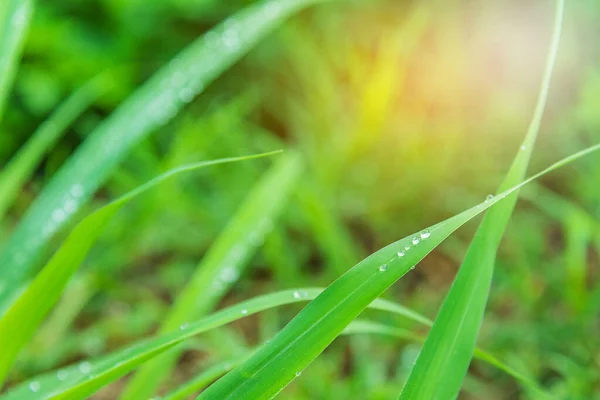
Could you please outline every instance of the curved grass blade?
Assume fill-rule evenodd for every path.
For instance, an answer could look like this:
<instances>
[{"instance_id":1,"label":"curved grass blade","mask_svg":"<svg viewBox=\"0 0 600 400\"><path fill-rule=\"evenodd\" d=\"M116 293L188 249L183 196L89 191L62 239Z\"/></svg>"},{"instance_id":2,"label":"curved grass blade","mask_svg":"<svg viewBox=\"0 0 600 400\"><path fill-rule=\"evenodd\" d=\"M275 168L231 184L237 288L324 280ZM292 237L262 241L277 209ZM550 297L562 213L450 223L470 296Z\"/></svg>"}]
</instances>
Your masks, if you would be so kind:
<instances>
[{"instance_id":1,"label":"curved grass blade","mask_svg":"<svg viewBox=\"0 0 600 400\"><path fill-rule=\"evenodd\" d=\"M188 102L224 71L230 67L258 41L292 13L320 0L271 0L247 7L190 45L135 92L101 124L64 164L29 209L9 239L0 256L0 310L4 309L13 298L30 272L43 247L59 228L65 224L80 205L90 197L116 167L130 149L157 128L165 124Z\"/></svg>"},{"instance_id":2,"label":"curved grass blade","mask_svg":"<svg viewBox=\"0 0 600 400\"><path fill-rule=\"evenodd\" d=\"M26 289L10 307L0 320L0 343L2 343L2 352L0 352L0 385L1 385L20 350L33 335L47 314L58 300L71 277L84 259L87 253L105 226L116 212L129 201L160 183L180 173L208 166L263 157L277 152L249 156L221 159L187 165L169 171L152 180L119 198L89 215L74 228L57 251L43 269Z\"/></svg>"},{"instance_id":3,"label":"curved grass blade","mask_svg":"<svg viewBox=\"0 0 600 400\"><path fill-rule=\"evenodd\" d=\"M218 237L200 263L190 281L179 295L173 306L161 325L160 332L164 333L175 330L181 325L208 313L228 291L242 273L261 244L264 236L271 228L275 219L284 205L302 170L302 164L299 154L289 153L280 159L255 186L226 228ZM129 400L150 398L171 371L183 349L174 349L143 366L126 387L121 398Z\"/></svg>"},{"instance_id":4,"label":"curved grass blade","mask_svg":"<svg viewBox=\"0 0 600 400\"><path fill-rule=\"evenodd\" d=\"M0 9L0 120L1 120L7 99L14 80L21 55L33 8L33 4L32 0L6 0Z\"/></svg>"},{"instance_id":5,"label":"curved grass blade","mask_svg":"<svg viewBox=\"0 0 600 400\"><path fill-rule=\"evenodd\" d=\"M26 381L2 396L0 400L65 398L70 399L84 398L95 391L121 377L155 355L165 351L193 336L260 312L280 306L313 300L324 291L320 288L300 288L282 291L254 298L216 312L196 322L185 325L175 332L171 332L158 337L147 339L94 361L85 361ZM432 324L428 319L400 305L381 299L375 299L368 307L372 309L388 312L417 321L425 325ZM495 365L506 371L510 371L509 367L504 366L497 360ZM490 354L480 351L489 360L494 358Z\"/></svg>"},{"instance_id":6,"label":"curved grass blade","mask_svg":"<svg viewBox=\"0 0 600 400\"><path fill-rule=\"evenodd\" d=\"M60 138L65 132L68 126L95 101L103 89L101 76L94 79L75 92L57 108L55 112L43 123L38 128L27 142L3 169L0 175L0 221L4 216L6 211L43 156Z\"/></svg>"},{"instance_id":7,"label":"curved grass blade","mask_svg":"<svg viewBox=\"0 0 600 400\"><path fill-rule=\"evenodd\" d=\"M34 398L39 399L55 398L74 399L85 398L100 388L124 375L145 361L193 336L265 310L282 305L308 301L317 297L324 290L317 288L302 288L294 290L287 290L254 298L214 313L195 323L184 324L180 328L156 338L145 340L93 362L84 362L44 376L19 386L5 395L0 397L1 400ZM412 318L414 313L407 310L403 307L378 298L370 307ZM32 391L32 386L38 390Z\"/></svg>"},{"instance_id":8,"label":"curved grass blade","mask_svg":"<svg viewBox=\"0 0 600 400\"><path fill-rule=\"evenodd\" d=\"M162 397L163 400L183 400L200 391L213 381L228 372L242 363L244 359L240 358L235 360L219 363L207 369L196 377L190 380L174 391ZM342 335L371 334L379 334L419 342L423 342L425 339L404 329L379 323L363 320L356 320L343 330ZM533 389L537 389L537 385L527 377L514 370L494 357L482 351L476 350L476 357L508 373L525 385ZM396 304L389 303L396 307Z\"/></svg>"},{"instance_id":9,"label":"curved grass blade","mask_svg":"<svg viewBox=\"0 0 600 400\"><path fill-rule=\"evenodd\" d=\"M308 305L289 323L278 334L270 343L264 346L246 362L222 378L206 390L198 399L269 399L274 396L295 378L297 372L301 371L329 345L344 329L354 319L376 298L411 269L443 240L465 223L483 211L501 201L524 185L557 168L585 155L600 149L600 144L583 150L556 163L514 187L501 193L493 198L431 227L427 230L409 236L387 246L368 257L355 266L329 286L324 292Z\"/></svg>"},{"instance_id":10,"label":"curved grass blade","mask_svg":"<svg viewBox=\"0 0 600 400\"><path fill-rule=\"evenodd\" d=\"M491 286L496 255L497 250L516 203L518 193L514 193L504 203L493 209L485 216L478 229L449 292L444 301L438 315L400 397L407 400L455 399L458 395L472 358ZM557 0L554 32L539 96L534 115L523 143L504 181L499 188L500 193L521 181L524 177L539 129L548 94L550 81L558 50L564 10L564 0Z\"/></svg>"}]
</instances>

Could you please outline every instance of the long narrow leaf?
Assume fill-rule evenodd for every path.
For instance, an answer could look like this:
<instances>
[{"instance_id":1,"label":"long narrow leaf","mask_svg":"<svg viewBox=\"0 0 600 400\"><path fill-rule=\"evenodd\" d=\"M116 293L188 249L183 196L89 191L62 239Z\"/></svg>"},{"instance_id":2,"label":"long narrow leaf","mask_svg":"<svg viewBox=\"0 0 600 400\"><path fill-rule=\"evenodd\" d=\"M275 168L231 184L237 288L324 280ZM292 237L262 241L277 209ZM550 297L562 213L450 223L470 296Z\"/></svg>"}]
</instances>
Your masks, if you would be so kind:
<instances>
[{"instance_id":1,"label":"long narrow leaf","mask_svg":"<svg viewBox=\"0 0 600 400\"><path fill-rule=\"evenodd\" d=\"M329 286L324 292L308 305L267 344L242 365L223 377L204 392L198 399L270 399L288 384L315 358L375 299L395 282L408 272L433 249L454 231L481 212L502 200L527 183L567 163L599 149L600 145L595 145L566 158L558 162L514 187L501 193L493 198L429 228L391 244L368 257L355 266Z\"/></svg>"},{"instance_id":2,"label":"long narrow leaf","mask_svg":"<svg viewBox=\"0 0 600 400\"><path fill-rule=\"evenodd\" d=\"M171 170L128 193L109 204L97 210L85 218L73 229L60 248L24 292L10 307L0 320L0 341L2 348L0 355L0 385L1 385L20 350L33 335L44 318L58 300L71 277L84 259L89 250L113 215L130 200L160 183L180 173L208 166L250 159L269 155L274 153L266 153L260 155L221 159L188 165Z\"/></svg>"},{"instance_id":3,"label":"long narrow leaf","mask_svg":"<svg viewBox=\"0 0 600 400\"><path fill-rule=\"evenodd\" d=\"M43 247L58 229L66 223L77 208L93 194L120 162L131 148L155 129L165 124L188 102L225 70L231 66L257 42L287 17L301 8L320 0L271 0L247 7L190 45L133 94L101 124L67 161L28 210L0 255L0 311L12 299L30 272Z\"/></svg>"},{"instance_id":4,"label":"long narrow leaf","mask_svg":"<svg viewBox=\"0 0 600 400\"><path fill-rule=\"evenodd\" d=\"M298 154L290 153L280 159L253 189L226 228L219 236L198 266L195 274L179 296L161 326L161 333L175 330L182 324L208 313L227 292L241 274L262 242L264 236L285 203L301 171L301 161ZM147 364L139 371L126 388L121 398L129 400L150 398L162 381L168 376L181 352L178 348Z\"/></svg>"},{"instance_id":5,"label":"long narrow leaf","mask_svg":"<svg viewBox=\"0 0 600 400\"><path fill-rule=\"evenodd\" d=\"M23 184L29 179L31 174L44 155L65 132L67 128L82 112L86 110L102 91L102 76L99 76L75 92L62 104L56 110L33 134L24 146L4 168L0 174L0 219L1 221L7 209L19 192Z\"/></svg>"},{"instance_id":6,"label":"long narrow leaf","mask_svg":"<svg viewBox=\"0 0 600 400\"><path fill-rule=\"evenodd\" d=\"M16 73L18 64L21 57L22 50L33 8L32 0L5 0L0 8L0 120L1 120L7 99L11 89Z\"/></svg>"},{"instance_id":7,"label":"long narrow leaf","mask_svg":"<svg viewBox=\"0 0 600 400\"><path fill-rule=\"evenodd\" d=\"M73 399L83 398L98 389L114 381L153 356L167 350L193 336L269 309L288 304L311 301L324 291L319 288L297 288L278 292L254 298L219 311L199 321L181 326L177 331L168 333L158 337L142 341L94 361L85 361L35 378L19 385L0 398L0 400L64 398ZM400 305L381 299L377 299L367 307L372 309L388 312L419 322L425 325L430 325L431 321ZM495 360L492 364L512 374L512 370L487 353L480 351L482 360ZM516 378L528 384L528 381L515 374ZM405 333L415 340L421 340L417 336ZM400 331L395 328L389 328L395 331Z\"/></svg>"},{"instance_id":8,"label":"long narrow leaf","mask_svg":"<svg viewBox=\"0 0 600 400\"><path fill-rule=\"evenodd\" d=\"M491 285L497 249L516 203L518 193L514 193L502 204L494 208L485 216L476 233L450 291L444 301L438 315L400 397L407 400L453 399L457 397L472 357L485 310ZM557 54L563 18L564 0L557 0L554 34L550 49L536 109L530 126L520 150L499 190L501 192L521 181L524 177L539 129L548 94L549 84Z\"/></svg>"}]
</instances>

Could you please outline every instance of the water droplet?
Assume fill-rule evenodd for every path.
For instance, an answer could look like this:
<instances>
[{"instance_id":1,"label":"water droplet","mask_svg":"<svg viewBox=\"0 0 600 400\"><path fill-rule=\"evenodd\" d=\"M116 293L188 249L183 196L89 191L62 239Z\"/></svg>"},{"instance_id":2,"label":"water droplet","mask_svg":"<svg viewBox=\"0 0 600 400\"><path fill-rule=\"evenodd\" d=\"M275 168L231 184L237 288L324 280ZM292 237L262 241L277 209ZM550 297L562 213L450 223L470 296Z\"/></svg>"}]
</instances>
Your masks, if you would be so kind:
<instances>
[{"instance_id":1,"label":"water droplet","mask_svg":"<svg viewBox=\"0 0 600 400\"><path fill-rule=\"evenodd\" d=\"M404 257L405 255L405 251L400 251L397 253L398 257Z\"/></svg>"},{"instance_id":2,"label":"water droplet","mask_svg":"<svg viewBox=\"0 0 600 400\"><path fill-rule=\"evenodd\" d=\"M239 41L238 33L236 30L232 29L227 29L229 30L224 31L222 36L222 40L225 47L230 50L236 50L239 45L240 39Z\"/></svg>"},{"instance_id":3,"label":"water droplet","mask_svg":"<svg viewBox=\"0 0 600 400\"><path fill-rule=\"evenodd\" d=\"M426 229L420 233L421 239L426 240L424 239L428 239L431 235L431 233L430 231Z\"/></svg>"},{"instance_id":4,"label":"water droplet","mask_svg":"<svg viewBox=\"0 0 600 400\"><path fill-rule=\"evenodd\" d=\"M178 70L174 72L173 73L171 77L171 85L177 88L183 86L186 80L186 78L185 74Z\"/></svg>"},{"instance_id":5,"label":"water droplet","mask_svg":"<svg viewBox=\"0 0 600 400\"><path fill-rule=\"evenodd\" d=\"M64 370L59 370L56 375L58 380L63 381L67 379L69 374L68 371Z\"/></svg>"},{"instance_id":6,"label":"water droplet","mask_svg":"<svg viewBox=\"0 0 600 400\"><path fill-rule=\"evenodd\" d=\"M523 151L526 150L527 146L526 148L526 145L522 145L520 148L522 152Z\"/></svg>"},{"instance_id":7,"label":"water droplet","mask_svg":"<svg viewBox=\"0 0 600 400\"><path fill-rule=\"evenodd\" d=\"M79 364L78 368L81 373L86 374L90 373L92 369L92 365L89 362L85 361Z\"/></svg>"},{"instance_id":8,"label":"water droplet","mask_svg":"<svg viewBox=\"0 0 600 400\"><path fill-rule=\"evenodd\" d=\"M420 242L420 238L418 236L414 236L416 237L413 237L412 242L413 245L418 245Z\"/></svg>"},{"instance_id":9,"label":"water droplet","mask_svg":"<svg viewBox=\"0 0 600 400\"><path fill-rule=\"evenodd\" d=\"M387 268L387 264L383 264L381 265L380 265L379 269L381 272L385 272L386 271L388 267Z\"/></svg>"},{"instance_id":10,"label":"water droplet","mask_svg":"<svg viewBox=\"0 0 600 400\"><path fill-rule=\"evenodd\" d=\"M65 212L69 214L71 214L75 212L77 210L78 204L75 200L71 199L67 199L65 202L64 207Z\"/></svg>"},{"instance_id":11,"label":"water droplet","mask_svg":"<svg viewBox=\"0 0 600 400\"><path fill-rule=\"evenodd\" d=\"M248 314L248 310L246 309L242 309L241 312L242 315L246 315Z\"/></svg>"},{"instance_id":12,"label":"water droplet","mask_svg":"<svg viewBox=\"0 0 600 400\"><path fill-rule=\"evenodd\" d=\"M296 299L300 299L301 297L301 295L299 291L294 291L293 293L293 297Z\"/></svg>"},{"instance_id":13,"label":"water droplet","mask_svg":"<svg viewBox=\"0 0 600 400\"><path fill-rule=\"evenodd\" d=\"M414 266L411 266L410 270L414 270L416 266L417 265L412 265Z\"/></svg>"},{"instance_id":14,"label":"water droplet","mask_svg":"<svg viewBox=\"0 0 600 400\"><path fill-rule=\"evenodd\" d=\"M486 203L494 199L494 195L493 194L489 194L488 196L487 194L485 201Z\"/></svg>"},{"instance_id":15,"label":"water droplet","mask_svg":"<svg viewBox=\"0 0 600 400\"><path fill-rule=\"evenodd\" d=\"M66 216L66 213L61 209L55 209L52 214L52 218L55 222L59 223L65 220Z\"/></svg>"},{"instance_id":16,"label":"water droplet","mask_svg":"<svg viewBox=\"0 0 600 400\"><path fill-rule=\"evenodd\" d=\"M184 330L188 328L189 326L190 325L186 322L187 323L182 323L179 327L180 330Z\"/></svg>"},{"instance_id":17,"label":"water droplet","mask_svg":"<svg viewBox=\"0 0 600 400\"><path fill-rule=\"evenodd\" d=\"M405 246L404 250L405 248L405 251L409 251L410 250L410 246Z\"/></svg>"},{"instance_id":18,"label":"water droplet","mask_svg":"<svg viewBox=\"0 0 600 400\"><path fill-rule=\"evenodd\" d=\"M42 234L46 237L52 235L56 229L56 225L51 221L47 223L42 230Z\"/></svg>"},{"instance_id":19,"label":"water droplet","mask_svg":"<svg viewBox=\"0 0 600 400\"><path fill-rule=\"evenodd\" d=\"M209 46L214 46L219 42L221 38L219 34L214 31L210 31L205 34L204 39L205 43Z\"/></svg>"},{"instance_id":20,"label":"water droplet","mask_svg":"<svg viewBox=\"0 0 600 400\"><path fill-rule=\"evenodd\" d=\"M232 266L227 266L229 267L224 268L220 275L221 279L225 282L231 283L232 282L236 281L239 276L239 274L236 268Z\"/></svg>"},{"instance_id":21,"label":"water droplet","mask_svg":"<svg viewBox=\"0 0 600 400\"><path fill-rule=\"evenodd\" d=\"M297 371L295 374L296 377L299 377L301 375L301 371Z\"/></svg>"},{"instance_id":22,"label":"water droplet","mask_svg":"<svg viewBox=\"0 0 600 400\"><path fill-rule=\"evenodd\" d=\"M192 101L194 97L194 93L192 89L186 87L186 88L181 89L179 93L179 98L182 102L187 103L191 102Z\"/></svg>"},{"instance_id":23,"label":"water droplet","mask_svg":"<svg viewBox=\"0 0 600 400\"><path fill-rule=\"evenodd\" d=\"M74 184L71 188L70 192L72 196L76 198L80 197L84 195L84 190L83 185L79 184Z\"/></svg>"},{"instance_id":24,"label":"water droplet","mask_svg":"<svg viewBox=\"0 0 600 400\"><path fill-rule=\"evenodd\" d=\"M40 390L41 386L39 382L35 381L34 381L30 383L29 384L29 389L33 392L38 392Z\"/></svg>"}]
</instances>

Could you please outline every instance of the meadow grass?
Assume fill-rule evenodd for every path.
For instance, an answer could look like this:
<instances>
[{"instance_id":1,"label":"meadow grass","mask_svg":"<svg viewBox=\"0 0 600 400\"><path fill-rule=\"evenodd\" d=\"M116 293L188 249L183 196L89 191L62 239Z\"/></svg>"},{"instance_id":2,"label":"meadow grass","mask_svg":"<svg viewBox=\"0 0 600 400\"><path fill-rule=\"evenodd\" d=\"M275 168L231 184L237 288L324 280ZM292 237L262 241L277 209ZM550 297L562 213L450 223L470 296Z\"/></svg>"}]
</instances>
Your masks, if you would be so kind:
<instances>
[{"instance_id":1,"label":"meadow grass","mask_svg":"<svg viewBox=\"0 0 600 400\"><path fill-rule=\"evenodd\" d=\"M175 56L171 53L139 88L102 73L58 105L0 172L0 215L3 246L0 250L0 383L7 384L1 399L167 398L223 399L332 398L452 399L464 394L483 399L517 395L524 398L593 398L598 392L593 337L600 296L590 252L600 249L600 231L591 207L598 198L589 187L600 171L591 154L600 149L596 140L569 141L568 151L540 172L525 178L539 135L562 35L565 1L557 0L552 35L536 106L524 140L501 136L516 155L495 196L469 191L469 178L456 160L468 156L466 142L476 147L491 140L465 136L459 116L432 116L440 111L421 104L414 62L420 69L431 54L419 50L432 40L432 29L448 30L441 3L369 5L356 1L323 3L280 28L265 46L258 43L289 17L319 0L265 0L242 8L207 0L193 4L175 2L179 23L213 18L217 23ZM7 126L14 126L24 85L17 78L14 97L10 97L34 3L11 0L0 11L0 67L7 71L0 79L0 116L8 98ZM482 147L470 161L481 168L476 177L490 189L497 178L485 165L496 157ZM447 34L441 41L457 64L444 64L447 81L463 67L455 35ZM159 26L161 5L126 29L155 38L149 26ZM560 253L546 250L545 235L561 229ZM23 63L26 77L31 58L43 35L36 31ZM454 279L446 298L423 282L441 280L444 287ZM364 34L354 44L339 37L351 27ZM447 261L461 266L455 278L443 274ZM521 190L533 211L515 206ZM548 176L553 176L573 183L557 189ZM72 155L61 150L67 140L78 142ZM484 216L472 239L469 221ZM114 102L105 118L98 102ZM37 30L47 22L44 14L32 23ZM172 48L182 48L180 37L172 33ZM125 52L133 52L138 42L130 38ZM343 12L354 7L359 17L347 18ZM502 307L512 307L515 316L502 316ZM131 74L136 66L121 67L120 74ZM397 241L400 232L415 232ZM456 189L453 177L466 188ZM510 251L502 254L501 240Z\"/></svg>"}]
</instances>

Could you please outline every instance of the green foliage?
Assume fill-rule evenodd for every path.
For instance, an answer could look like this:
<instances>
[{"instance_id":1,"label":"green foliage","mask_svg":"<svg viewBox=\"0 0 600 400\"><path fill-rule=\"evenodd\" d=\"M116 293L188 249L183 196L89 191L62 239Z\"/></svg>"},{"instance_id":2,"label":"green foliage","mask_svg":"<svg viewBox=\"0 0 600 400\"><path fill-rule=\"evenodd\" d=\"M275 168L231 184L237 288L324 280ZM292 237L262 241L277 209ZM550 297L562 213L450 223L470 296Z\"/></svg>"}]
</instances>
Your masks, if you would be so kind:
<instances>
[{"instance_id":1,"label":"green foliage","mask_svg":"<svg viewBox=\"0 0 600 400\"><path fill-rule=\"evenodd\" d=\"M66 100L33 134L26 144L3 170L0 176L0 221L12 202L22 188L23 184L27 181L45 153L49 151L54 143L64 134L67 128L100 94L104 81L101 75L85 85Z\"/></svg>"},{"instance_id":2,"label":"green foliage","mask_svg":"<svg viewBox=\"0 0 600 400\"><path fill-rule=\"evenodd\" d=\"M53 307L61 295L70 279L75 272L106 225L112 218L127 202L169 178L179 173L213 165L250 159L257 156L243 157L215 160L184 166L170 171L137 188L91 214L81 221L69 235L63 244L33 281L3 315L0 321L0 340L3 344L4 350L0 359L0 382L3 382L18 353L24 344L28 342L45 316ZM44 299L43 305L39 305L39 299Z\"/></svg>"},{"instance_id":3,"label":"green foliage","mask_svg":"<svg viewBox=\"0 0 600 400\"><path fill-rule=\"evenodd\" d=\"M284 204L302 169L301 162L298 154L290 154L283 157L253 189L239 210L213 244L187 285L179 295L172 308L161 325L161 332L173 331L189 320L207 314L229 290L242 274L245 268L275 222L278 213ZM122 396L128 399L144 399L152 395L160 384L168 375L180 352L175 350L152 361L142 368L128 386Z\"/></svg>"},{"instance_id":4,"label":"green foliage","mask_svg":"<svg viewBox=\"0 0 600 400\"><path fill-rule=\"evenodd\" d=\"M250 7L191 44L169 63L157 72L102 123L94 131L56 174L25 215L0 254L0 264L5 266L0 272L0 309L10 301L29 272L43 247L54 234L95 191L125 156L130 148L156 129L169 121L184 105L188 103L211 82L240 58L258 41L286 17L315 0L294 0L290 1L275 1L275 10L268 1Z\"/></svg>"},{"instance_id":5,"label":"green foliage","mask_svg":"<svg viewBox=\"0 0 600 400\"><path fill-rule=\"evenodd\" d=\"M447 398L544 398L593 399L598 397L597 357L600 298L597 269L600 240L598 213L600 166L596 157L584 157L599 149L600 63L588 39L597 33L600 10L593 2L568 2L562 27L563 1L551 2L480 2L265 0L175 0L7 1L0 8L0 171L0 382L0 399L83 398L133 399L236 398L338 399ZM170 175L204 165L197 160L234 161L237 154L267 155L273 149L286 149L275 157L214 167L166 180ZM523 182L529 163L535 171L553 165ZM483 202L505 175L497 195ZM481 214L481 225L464 224ZM534 113L524 142L521 134Z\"/></svg>"},{"instance_id":6,"label":"green foliage","mask_svg":"<svg viewBox=\"0 0 600 400\"><path fill-rule=\"evenodd\" d=\"M492 210L485 216L472 241L455 280L444 302L400 397L402 399L452 399L457 397L468 369L482 322L492 281L497 250L516 203L518 194L515 193L505 202ZM564 4L563 0L558 0L554 33L536 110L527 134L504 181L500 186L499 192L503 192L523 179L538 135L543 113L547 100L550 80L556 59L563 21Z\"/></svg>"},{"instance_id":7,"label":"green foliage","mask_svg":"<svg viewBox=\"0 0 600 400\"><path fill-rule=\"evenodd\" d=\"M33 0L7 0L0 9L0 120L2 117L5 106L17 69L28 28L33 6Z\"/></svg>"},{"instance_id":8,"label":"green foliage","mask_svg":"<svg viewBox=\"0 0 600 400\"><path fill-rule=\"evenodd\" d=\"M589 153L600 149L600 144L585 149L554 164L519 184L499 193L494 197L442 222L395 242L372 254L339 278L295 317L272 341L265 345L245 362L202 393L201 398L272 398L288 384L334 340L365 308L395 282L402 277L445 239L461 226L488 208L504 200L521 187L547 173Z\"/></svg>"}]
</instances>

